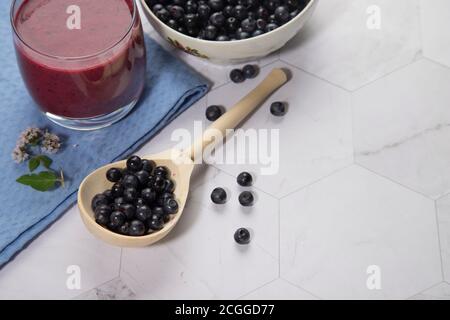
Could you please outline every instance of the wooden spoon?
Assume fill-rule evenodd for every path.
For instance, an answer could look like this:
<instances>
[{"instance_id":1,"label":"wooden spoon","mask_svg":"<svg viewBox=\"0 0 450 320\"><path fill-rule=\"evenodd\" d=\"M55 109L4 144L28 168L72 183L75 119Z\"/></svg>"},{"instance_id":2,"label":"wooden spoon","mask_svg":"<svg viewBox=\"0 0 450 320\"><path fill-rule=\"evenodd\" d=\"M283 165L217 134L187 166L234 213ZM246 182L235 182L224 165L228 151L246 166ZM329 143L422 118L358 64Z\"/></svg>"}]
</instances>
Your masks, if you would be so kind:
<instances>
[{"instance_id":1,"label":"wooden spoon","mask_svg":"<svg viewBox=\"0 0 450 320\"><path fill-rule=\"evenodd\" d=\"M90 232L99 238L113 245L125 247L135 247L146 246L154 243L166 236L178 222L183 212L188 194L191 175L195 165L194 159L199 159L196 155L201 155L204 148L213 142L212 136L219 131L225 136L226 130L234 128L249 115L274 91L287 82L287 74L281 69L273 69L267 77L254 89L231 109L214 122L193 145L190 149L184 151L173 149L156 154L143 157L152 160L159 166L165 166L170 170L171 178L175 183L175 197L179 205L178 213L172 216L169 222L165 224L163 229L146 235L137 237L122 235L108 230L95 222L94 213L91 207L91 200L96 194L101 193L105 190L111 188L111 183L105 177L107 170L114 167L124 168L126 164L125 160L109 164L94 171L83 180L78 191L78 204L82 220Z\"/></svg>"}]
</instances>

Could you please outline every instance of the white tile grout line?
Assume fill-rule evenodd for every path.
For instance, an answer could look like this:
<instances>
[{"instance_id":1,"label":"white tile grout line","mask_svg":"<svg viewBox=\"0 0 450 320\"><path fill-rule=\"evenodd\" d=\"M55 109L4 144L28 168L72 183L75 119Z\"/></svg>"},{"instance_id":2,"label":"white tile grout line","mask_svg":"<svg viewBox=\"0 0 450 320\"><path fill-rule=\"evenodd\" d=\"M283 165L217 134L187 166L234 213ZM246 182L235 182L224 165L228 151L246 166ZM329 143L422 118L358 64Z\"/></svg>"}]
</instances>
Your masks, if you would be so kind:
<instances>
[{"instance_id":1,"label":"white tile grout line","mask_svg":"<svg viewBox=\"0 0 450 320\"><path fill-rule=\"evenodd\" d=\"M294 286L302 290L319 300L324 300L324 299L320 297L306 289L301 286L297 285L289 280L286 279L282 277L279 278Z\"/></svg>"},{"instance_id":2,"label":"white tile grout line","mask_svg":"<svg viewBox=\"0 0 450 320\"><path fill-rule=\"evenodd\" d=\"M122 267L123 249L123 248L120 248L120 255L119 264L118 277L122 276L121 275Z\"/></svg>"},{"instance_id":3,"label":"white tile grout line","mask_svg":"<svg viewBox=\"0 0 450 320\"><path fill-rule=\"evenodd\" d=\"M314 78L326 83L332 86L340 89L346 91L344 92L352 93L352 91L341 86L328 80L317 75L301 68L287 61L280 57L279 60L283 63L287 64L287 65L296 69L309 75Z\"/></svg>"},{"instance_id":4,"label":"white tile grout line","mask_svg":"<svg viewBox=\"0 0 450 320\"><path fill-rule=\"evenodd\" d=\"M328 178L339 172L344 170L350 167L355 165L356 164L352 162L342 167L335 170L334 170L328 174L325 175L317 179L306 185L300 187L284 195L279 197L279 200L282 200L292 195L320 182L323 180Z\"/></svg>"},{"instance_id":5,"label":"white tile grout line","mask_svg":"<svg viewBox=\"0 0 450 320\"><path fill-rule=\"evenodd\" d=\"M439 66L443 68L445 68L445 69L450 71L450 66L447 65L438 61L433 59L426 56L424 56L423 59L424 59Z\"/></svg>"},{"instance_id":6,"label":"white tile grout line","mask_svg":"<svg viewBox=\"0 0 450 320\"><path fill-rule=\"evenodd\" d=\"M277 199L278 209L278 277L281 277L281 200L279 199Z\"/></svg>"},{"instance_id":7,"label":"white tile grout line","mask_svg":"<svg viewBox=\"0 0 450 320\"><path fill-rule=\"evenodd\" d=\"M357 161L353 164L370 172L375 175L393 183L396 184L401 187L414 193L434 202L435 202L435 199L423 193L409 187L397 181L371 169L365 166Z\"/></svg>"},{"instance_id":8,"label":"white tile grout line","mask_svg":"<svg viewBox=\"0 0 450 320\"><path fill-rule=\"evenodd\" d=\"M414 294L404 299L405 300L409 300L419 295L423 294L427 291L434 288L435 287L445 282L446 281L441 281L439 282L434 284Z\"/></svg>"},{"instance_id":9,"label":"white tile grout line","mask_svg":"<svg viewBox=\"0 0 450 320\"><path fill-rule=\"evenodd\" d=\"M445 280L444 267L442 254L442 250L440 233L440 229L439 216L438 212L437 201L434 201L435 212L435 216L438 242L439 251L441 268L441 272L442 280Z\"/></svg>"},{"instance_id":10,"label":"white tile grout line","mask_svg":"<svg viewBox=\"0 0 450 320\"><path fill-rule=\"evenodd\" d=\"M274 282L279 279L278 277L276 278L271 280L265 283L260 286L251 290L236 298L235 300L239 300L249 295L266 286Z\"/></svg>"}]
</instances>

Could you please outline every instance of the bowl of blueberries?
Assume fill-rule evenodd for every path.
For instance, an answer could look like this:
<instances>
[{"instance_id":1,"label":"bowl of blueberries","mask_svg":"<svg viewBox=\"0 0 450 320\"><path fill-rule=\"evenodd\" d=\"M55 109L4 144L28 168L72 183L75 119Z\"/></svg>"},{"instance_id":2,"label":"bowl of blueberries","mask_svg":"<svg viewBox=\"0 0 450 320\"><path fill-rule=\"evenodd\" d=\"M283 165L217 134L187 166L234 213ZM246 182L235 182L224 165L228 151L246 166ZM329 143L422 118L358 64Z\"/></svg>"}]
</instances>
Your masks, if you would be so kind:
<instances>
[{"instance_id":1,"label":"bowl of blueberries","mask_svg":"<svg viewBox=\"0 0 450 320\"><path fill-rule=\"evenodd\" d=\"M222 64L238 63L263 57L279 49L298 33L310 18L319 0L141 0L144 13L156 31L174 46L192 55Z\"/></svg>"}]
</instances>

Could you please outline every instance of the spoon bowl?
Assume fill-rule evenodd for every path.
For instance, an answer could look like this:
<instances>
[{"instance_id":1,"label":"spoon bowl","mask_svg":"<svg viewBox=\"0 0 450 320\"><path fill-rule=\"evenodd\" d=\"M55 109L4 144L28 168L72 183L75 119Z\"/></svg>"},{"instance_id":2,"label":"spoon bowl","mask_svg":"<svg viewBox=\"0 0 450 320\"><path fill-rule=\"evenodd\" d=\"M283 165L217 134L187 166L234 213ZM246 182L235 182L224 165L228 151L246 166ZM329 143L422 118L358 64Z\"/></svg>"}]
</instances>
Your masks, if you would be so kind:
<instances>
[{"instance_id":1,"label":"spoon bowl","mask_svg":"<svg viewBox=\"0 0 450 320\"><path fill-rule=\"evenodd\" d=\"M214 139L218 130L224 137L227 129L234 128L249 115L274 91L287 81L287 74L282 69L274 69L260 84L231 109L214 122L203 134L201 138L193 144L191 148L183 151L175 149L167 150L157 154L143 157L155 162L157 166L164 166L169 169L170 177L174 182L175 186L174 194L178 204L178 210L164 226L161 230L137 237L124 235L113 232L96 223L93 211L91 207L91 202L94 196L112 187L112 183L105 178L107 171L111 168L126 168L126 160L120 161L106 165L94 171L83 180L78 190L78 205L82 220L90 232L102 240L110 244L122 247L139 247L151 245L166 236L173 228L181 217L188 197L190 178L198 158L203 156L203 151L206 146L219 142Z\"/></svg>"}]
</instances>

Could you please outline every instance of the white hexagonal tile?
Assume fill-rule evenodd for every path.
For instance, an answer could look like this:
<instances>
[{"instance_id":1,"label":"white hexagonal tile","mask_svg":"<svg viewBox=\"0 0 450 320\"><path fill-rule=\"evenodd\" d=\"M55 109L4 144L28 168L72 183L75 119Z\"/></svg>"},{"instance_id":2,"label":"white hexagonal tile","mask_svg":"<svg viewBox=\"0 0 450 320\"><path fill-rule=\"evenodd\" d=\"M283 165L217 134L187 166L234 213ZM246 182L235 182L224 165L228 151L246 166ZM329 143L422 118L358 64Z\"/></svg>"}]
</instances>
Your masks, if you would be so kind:
<instances>
[{"instance_id":1,"label":"white hexagonal tile","mask_svg":"<svg viewBox=\"0 0 450 320\"><path fill-rule=\"evenodd\" d=\"M227 174L222 172L192 191L182 218L171 234L160 243L146 248L123 250L121 277L128 283L138 298L202 299L209 298L221 298L232 299L237 298L278 277L278 201L262 192L255 191L256 201L252 208L242 208L237 199L241 188L237 186L235 179ZM248 227L252 233L252 242L246 246L237 245L232 237L238 227ZM210 193L217 186L222 186L228 190L229 201L223 205L213 205L210 199Z\"/></svg>"},{"instance_id":2,"label":"white hexagonal tile","mask_svg":"<svg viewBox=\"0 0 450 320\"><path fill-rule=\"evenodd\" d=\"M447 283L443 282L429 289L424 291L421 293L410 298L412 300L450 300L450 285Z\"/></svg>"},{"instance_id":3,"label":"white hexagonal tile","mask_svg":"<svg viewBox=\"0 0 450 320\"><path fill-rule=\"evenodd\" d=\"M243 129L250 131L256 129L261 133L268 130L279 130L279 139L268 145L268 139L261 135L259 152L265 155L266 150L272 150L272 160L268 161L262 157L258 157L258 161L252 164L251 158L255 155L248 151L244 154L239 154L239 162L220 164L216 164L220 169L236 176L243 170L254 172L255 186L275 196L280 197L352 163L353 159L351 114L350 97L348 93L334 86L330 85L295 68L289 68L293 75L291 80L276 92L242 125ZM278 62L264 68L258 78L238 85L231 83L212 91L208 97L208 104L217 104L230 108L252 89L275 67L287 67L284 63ZM271 102L278 100L288 102L288 113L283 117L274 117L269 111ZM274 174L263 174L262 168L269 168L269 162L273 164Z\"/></svg>"},{"instance_id":4,"label":"white hexagonal tile","mask_svg":"<svg viewBox=\"0 0 450 320\"><path fill-rule=\"evenodd\" d=\"M0 273L0 299L63 299L72 298L118 276L120 259L120 248L110 246L98 240L88 232L82 222L77 208L73 207L68 212L46 231L35 240L12 261L3 268ZM67 274L68 266L78 266L81 274L81 290L68 288L66 283L71 274Z\"/></svg>"},{"instance_id":5,"label":"white hexagonal tile","mask_svg":"<svg viewBox=\"0 0 450 320\"><path fill-rule=\"evenodd\" d=\"M178 58L188 64L199 73L212 82L212 88L216 88L226 83L230 82L229 75L230 71L235 68L239 68L247 64L256 64L262 67L278 60L279 56L279 52L275 52L267 56L254 61L234 65L216 64L204 59L193 56L175 48L164 39L157 34L155 30L150 33L152 38L156 40L161 46Z\"/></svg>"},{"instance_id":6,"label":"white hexagonal tile","mask_svg":"<svg viewBox=\"0 0 450 320\"><path fill-rule=\"evenodd\" d=\"M360 164L430 197L437 198L450 192L450 172L449 168L450 158L450 110L449 106L450 94L448 87L450 80L450 70L427 60L421 60L407 67L365 87L355 93L353 102L355 159Z\"/></svg>"},{"instance_id":7,"label":"white hexagonal tile","mask_svg":"<svg viewBox=\"0 0 450 320\"><path fill-rule=\"evenodd\" d=\"M320 1L316 11L310 21L297 37L293 39L281 53L281 59L289 62L302 69L350 90L355 90L363 85L383 76L392 71L413 61L421 51L420 41L419 14L419 5L418 0L328 0ZM368 29L368 20L372 21L373 13L368 15L367 11L375 7L380 13L380 29Z\"/></svg>"},{"instance_id":8,"label":"white hexagonal tile","mask_svg":"<svg viewBox=\"0 0 450 320\"><path fill-rule=\"evenodd\" d=\"M244 300L316 300L317 298L311 294L291 284L283 279L278 279L271 282L245 296L240 299Z\"/></svg>"},{"instance_id":9,"label":"white hexagonal tile","mask_svg":"<svg viewBox=\"0 0 450 320\"><path fill-rule=\"evenodd\" d=\"M440 240L443 269L444 276L446 281L450 281L450 196L447 196L437 201L437 213L439 229Z\"/></svg>"},{"instance_id":10,"label":"white hexagonal tile","mask_svg":"<svg viewBox=\"0 0 450 320\"><path fill-rule=\"evenodd\" d=\"M450 67L450 38L448 30L450 30L450 18L449 14L450 10L450 2L447 0L421 0L421 16L422 34L424 50L424 55L441 63L445 64Z\"/></svg>"},{"instance_id":11,"label":"white hexagonal tile","mask_svg":"<svg viewBox=\"0 0 450 320\"><path fill-rule=\"evenodd\" d=\"M333 299L353 299L376 298L394 299L407 298L442 280L434 202L357 166L352 166L341 171L281 200L280 221L281 277L307 290L320 298ZM378 274L381 286L379 291L372 285Z\"/></svg>"}]
</instances>

